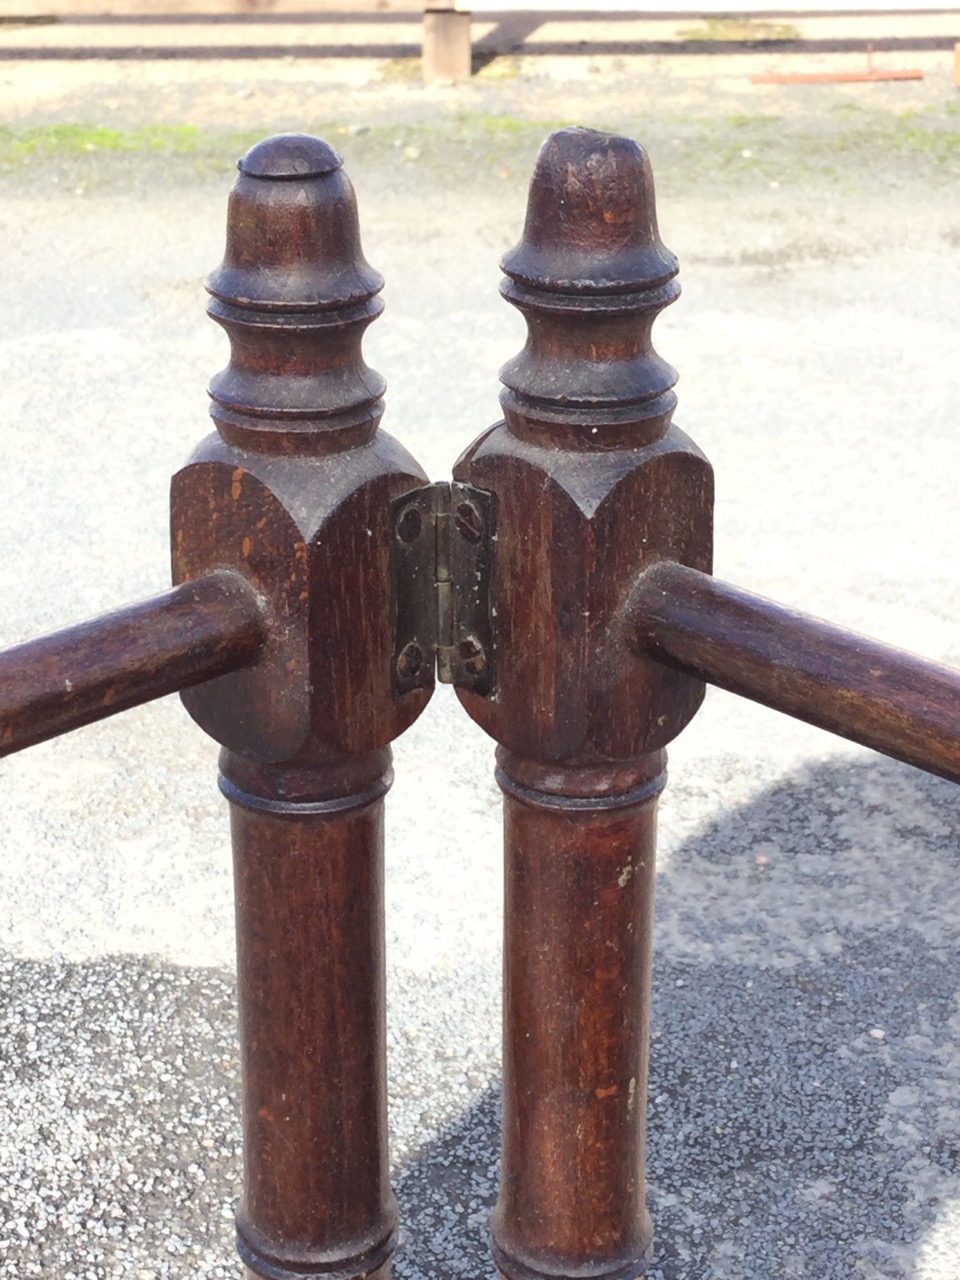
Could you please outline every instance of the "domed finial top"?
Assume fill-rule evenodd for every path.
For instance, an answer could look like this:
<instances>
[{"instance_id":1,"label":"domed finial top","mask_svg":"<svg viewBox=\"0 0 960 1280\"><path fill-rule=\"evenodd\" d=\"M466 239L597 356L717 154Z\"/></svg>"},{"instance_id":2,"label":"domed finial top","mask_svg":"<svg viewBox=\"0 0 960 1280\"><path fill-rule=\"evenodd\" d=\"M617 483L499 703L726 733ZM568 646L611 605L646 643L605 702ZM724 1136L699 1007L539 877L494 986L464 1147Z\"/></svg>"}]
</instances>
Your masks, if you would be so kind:
<instances>
[{"instance_id":1,"label":"domed finial top","mask_svg":"<svg viewBox=\"0 0 960 1280\"><path fill-rule=\"evenodd\" d=\"M651 169L644 151L631 139L586 129L566 128L551 135L541 149L532 180L523 239L503 260L502 296L522 312L529 332L523 351L502 368L502 401L509 425L518 431L569 428L589 445L604 448L612 441L637 445L661 437L668 428L676 397L672 390L677 374L652 348L651 329L657 314L679 296L678 262L659 238Z\"/></svg>"},{"instance_id":2,"label":"domed finial top","mask_svg":"<svg viewBox=\"0 0 960 1280\"><path fill-rule=\"evenodd\" d=\"M213 417L223 438L237 447L270 452L300 453L350 447L373 434L383 412L384 380L365 364L362 353L363 330L382 311L382 278L367 262L362 251L355 194L336 151L323 140L300 134L282 134L258 143L238 163L239 173L229 199L225 258L208 279L208 314L227 331L231 347L230 362L210 383Z\"/></svg>"},{"instance_id":3,"label":"domed finial top","mask_svg":"<svg viewBox=\"0 0 960 1280\"><path fill-rule=\"evenodd\" d=\"M362 252L355 195L336 151L323 140L300 134L282 134L258 143L238 162L239 176L230 197L226 249L222 264L207 280L208 291L223 304L247 310L317 312L367 305L372 318L381 307L369 305L383 285L382 277L368 265Z\"/></svg>"},{"instance_id":4,"label":"domed finial top","mask_svg":"<svg viewBox=\"0 0 960 1280\"><path fill-rule=\"evenodd\" d=\"M662 243L658 233L652 172L645 152L632 139L583 128L566 128L552 134L541 148L531 185L523 240L501 261L504 272L516 282L539 291L614 294L657 289L677 275L677 258Z\"/></svg>"},{"instance_id":5,"label":"domed finial top","mask_svg":"<svg viewBox=\"0 0 960 1280\"><path fill-rule=\"evenodd\" d=\"M237 162L238 171L250 177L269 179L304 178L317 178L333 172L342 166L342 158L327 142L310 135L291 133L276 135L257 143Z\"/></svg>"}]
</instances>

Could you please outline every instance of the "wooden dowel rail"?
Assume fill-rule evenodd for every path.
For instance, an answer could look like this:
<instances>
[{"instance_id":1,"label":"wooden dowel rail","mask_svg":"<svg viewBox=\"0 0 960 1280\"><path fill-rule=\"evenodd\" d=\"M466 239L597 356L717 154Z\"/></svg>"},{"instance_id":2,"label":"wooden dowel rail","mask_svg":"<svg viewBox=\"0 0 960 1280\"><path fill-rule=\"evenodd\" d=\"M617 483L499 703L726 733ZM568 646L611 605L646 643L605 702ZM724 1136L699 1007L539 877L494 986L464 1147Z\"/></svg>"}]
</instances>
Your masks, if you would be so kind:
<instances>
[{"instance_id":1,"label":"wooden dowel rail","mask_svg":"<svg viewBox=\"0 0 960 1280\"><path fill-rule=\"evenodd\" d=\"M217 570L150 599L0 652L0 755L6 755L148 701L216 677L253 662L266 638L264 610L255 591L238 572Z\"/></svg>"},{"instance_id":2,"label":"wooden dowel rail","mask_svg":"<svg viewBox=\"0 0 960 1280\"><path fill-rule=\"evenodd\" d=\"M658 659L675 669L953 781L960 781L960 672L731 586L696 570L675 563L661 562L642 572L625 610L631 645L642 655Z\"/></svg>"}]
</instances>

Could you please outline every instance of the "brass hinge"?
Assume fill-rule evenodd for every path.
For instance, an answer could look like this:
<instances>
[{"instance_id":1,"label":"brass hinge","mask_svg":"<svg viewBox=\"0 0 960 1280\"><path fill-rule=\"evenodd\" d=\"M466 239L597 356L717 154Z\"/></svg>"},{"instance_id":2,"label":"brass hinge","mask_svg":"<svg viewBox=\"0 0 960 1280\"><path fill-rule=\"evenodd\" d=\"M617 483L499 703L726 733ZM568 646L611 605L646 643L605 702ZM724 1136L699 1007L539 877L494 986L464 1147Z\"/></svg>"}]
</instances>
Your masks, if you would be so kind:
<instances>
[{"instance_id":1,"label":"brass hinge","mask_svg":"<svg viewBox=\"0 0 960 1280\"><path fill-rule=\"evenodd\" d=\"M494 532L494 494L456 481L436 483L403 495L392 504L394 613L395 619L394 690L397 697L432 684L434 667L439 680L487 697L495 691L494 640L490 594Z\"/></svg>"}]
</instances>

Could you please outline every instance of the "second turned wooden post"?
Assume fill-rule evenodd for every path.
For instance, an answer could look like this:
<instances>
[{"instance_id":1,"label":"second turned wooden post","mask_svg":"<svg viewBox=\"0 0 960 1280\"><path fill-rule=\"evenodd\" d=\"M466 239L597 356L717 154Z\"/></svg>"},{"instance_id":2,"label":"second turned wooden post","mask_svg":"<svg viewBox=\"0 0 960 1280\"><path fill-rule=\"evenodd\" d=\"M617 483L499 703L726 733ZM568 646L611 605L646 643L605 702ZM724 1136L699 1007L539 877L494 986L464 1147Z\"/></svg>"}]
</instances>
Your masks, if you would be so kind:
<instances>
[{"instance_id":1,"label":"second turned wooden post","mask_svg":"<svg viewBox=\"0 0 960 1280\"><path fill-rule=\"evenodd\" d=\"M502 371L505 419L468 449L455 468L455 478L491 493L497 531L492 586L497 684L490 697L458 690L463 706L498 741L498 777L505 796L504 1075L502 1181L491 1232L495 1262L507 1280L626 1279L641 1274L650 1258L652 1232L644 1201L643 1171L656 797L664 782L664 746L686 725L700 704L704 686L694 678L627 656L618 610L640 567L663 557L710 571L712 486L710 467L672 421L675 373L651 348L651 326L658 312L678 295L676 260L659 240L649 164L639 147L623 138L573 128L552 135L542 150L534 176L523 240L504 260L504 296L524 314L529 334L524 351Z\"/></svg>"},{"instance_id":2,"label":"second turned wooden post","mask_svg":"<svg viewBox=\"0 0 960 1280\"><path fill-rule=\"evenodd\" d=\"M653 752L617 777L602 768L537 768L501 752L498 778L505 795L504 1081L501 1186L492 1232L495 1262L505 1276L636 1275L648 1259L653 1231L644 1201L643 1141L645 1122L657 796L665 781L663 753Z\"/></svg>"}]
</instances>

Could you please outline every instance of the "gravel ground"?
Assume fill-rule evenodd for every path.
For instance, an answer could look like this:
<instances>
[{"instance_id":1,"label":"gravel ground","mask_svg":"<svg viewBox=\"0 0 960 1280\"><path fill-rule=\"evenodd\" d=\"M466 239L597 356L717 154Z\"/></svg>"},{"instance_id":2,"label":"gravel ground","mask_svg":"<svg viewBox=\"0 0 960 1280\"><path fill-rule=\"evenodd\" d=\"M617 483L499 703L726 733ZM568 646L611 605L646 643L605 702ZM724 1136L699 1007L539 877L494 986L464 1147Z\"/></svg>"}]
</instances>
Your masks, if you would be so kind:
<instances>
[{"instance_id":1,"label":"gravel ground","mask_svg":"<svg viewBox=\"0 0 960 1280\"><path fill-rule=\"evenodd\" d=\"M387 313L370 331L367 360L390 381L387 426L441 479L462 447L497 416L496 370L522 340L518 320L497 297L497 257L519 234L528 169L549 121L614 126L647 142L658 174L662 234L681 259L685 298L657 324L658 349L681 370L679 421L712 457L718 473L718 573L733 581L960 666L960 528L956 518L960 209L957 101L946 53L897 55L928 70L924 81L772 91L750 85L744 70L781 59L738 53L727 58L519 58L466 86L422 89L396 64L367 60L3 63L0 192L3 478L0 637L10 643L152 592L166 584L166 480L206 428L203 384L224 360L223 338L204 317L201 278L219 259L231 164L246 132L322 127L343 152L359 193L368 257L387 277ZM960 1270L960 922L956 901L960 807L952 787L717 692L671 752L671 782L662 803L649 1150L650 1201L658 1233L654 1280L953 1280ZM170 698L4 762L0 846L0 1277L157 1280L235 1276L230 1223L239 1174L229 858L224 807L214 785L216 751ZM484 1221L495 1196L499 1037L499 811L490 746L444 691L397 747L397 782L389 802L388 894L391 1126L405 1237L395 1272L403 1280L489 1274Z\"/></svg>"}]
</instances>

